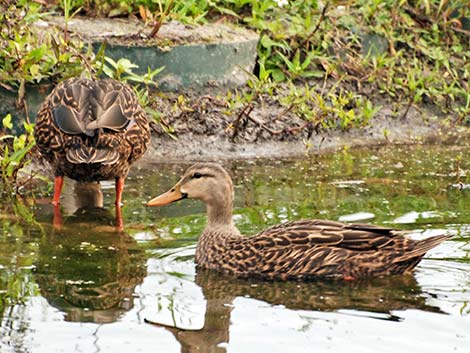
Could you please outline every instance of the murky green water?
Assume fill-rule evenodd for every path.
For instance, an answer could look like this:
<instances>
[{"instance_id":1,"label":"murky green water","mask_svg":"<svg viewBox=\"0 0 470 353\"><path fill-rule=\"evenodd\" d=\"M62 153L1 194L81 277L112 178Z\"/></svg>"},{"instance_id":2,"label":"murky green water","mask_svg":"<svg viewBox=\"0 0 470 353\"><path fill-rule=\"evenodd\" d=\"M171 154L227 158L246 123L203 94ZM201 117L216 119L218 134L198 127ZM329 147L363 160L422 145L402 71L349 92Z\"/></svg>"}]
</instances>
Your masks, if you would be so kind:
<instances>
[{"instance_id":1,"label":"murky green water","mask_svg":"<svg viewBox=\"0 0 470 353\"><path fill-rule=\"evenodd\" d=\"M333 282L267 282L236 279L212 273L196 272L193 258L197 237L204 225L203 205L189 201L158 209L146 209L143 205L150 197L164 191L176 181L186 165L170 164L142 165L131 172L125 193L125 234L114 233L113 183L103 184L105 209L80 208L80 203L94 204L86 194L75 195L69 182L62 208L63 224L61 229L52 228L53 209L39 197L35 213L36 225L28 226L16 223L6 212L2 213L0 233L0 352L7 352L311 352L436 352L467 351L470 346L470 191L466 187L470 173L470 147L414 146L340 152L311 159L269 162L236 162L225 164L234 177L236 188L235 222L244 233L254 233L271 224L307 217L378 223L415 230L414 238L424 237L443 232L450 232L454 237L429 253L412 276L400 276L343 283ZM158 322L159 326L146 323L145 319ZM462 181L463 190L452 186Z\"/></svg>"}]
</instances>

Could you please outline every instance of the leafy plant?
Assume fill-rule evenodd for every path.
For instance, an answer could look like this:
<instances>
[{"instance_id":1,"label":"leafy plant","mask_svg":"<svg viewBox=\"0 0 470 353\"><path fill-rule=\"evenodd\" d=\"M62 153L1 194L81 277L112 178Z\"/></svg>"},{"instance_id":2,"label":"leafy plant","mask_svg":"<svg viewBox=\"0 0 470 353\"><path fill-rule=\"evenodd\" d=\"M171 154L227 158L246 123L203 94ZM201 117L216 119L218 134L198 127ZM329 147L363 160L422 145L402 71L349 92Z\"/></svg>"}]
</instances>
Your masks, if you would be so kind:
<instances>
[{"instance_id":1,"label":"leafy plant","mask_svg":"<svg viewBox=\"0 0 470 353\"><path fill-rule=\"evenodd\" d=\"M143 84L146 86L157 86L157 82L155 80L155 76L159 73L163 71L165 67L161 67L156 69L151 72L150 67L145 75L139 75L131 71L139 66L133 63L129 59L125 58L121 58L117 61L116 61L109 57L104 57L104 59L108 65L105 64L103 67L104 74L111 78L121 81L126 82L130 81L133 82Z\"/></svg>"},{"instance_id":2,"label":"leafy plant","mask_svg":"<svg viewBox=\"0 0 470 353\"><path fill-rule=\"evenodd\" d=\"M25 83L38 83L45 79L54 80L78 75L93 62L94 55L91 50L86 51L82 42L65 40L61 35L54 35L50 32L41 30L37 21L43 17L39 4L32 2L20 1L16 6L8 2L0 4L0 22L2 22L2 31L0 31L0 70L0 79L3 87L12 90L16 88L24 89Z\"/></svg>"},{"instance_id":3,"label":"leafy plant","mask_svg":"<svg viewBox=\"0 0 470 353\"><path fill-rule=\"evenodd\" d=\"M174 4L174 0L170 0L164 5L163 5L161 0L158 0L158 11L156 11L154 21L154 25L151 32L150 31L149 37L154 38L158 33L164 21L166 21L168 17L170 12L172 11ZM148 11L143 11L143 7L141 5L140 9L141 17L145 17L141 15L148 13Z\"/></svg>"},{"instance_id":4,"label":"leafy plant","mask_svg":"<svg viewBox=\"0 0 470 353\"><path fill-rule=\"evenodd\" d=\"M33 125L25 122L24 125L25 133L18 136L16 136L7 133L13 129L10 113L3 118L2 123L3 128L0 134L0 153L1 159L0 166L1 180L2 182L0 191L9 195L17 193L20 185L18 182L18 175L21 169L28 165L30 161L27 157L27 155L35 145L35 141L33 135Z\"/></svg>"}]
</instances>

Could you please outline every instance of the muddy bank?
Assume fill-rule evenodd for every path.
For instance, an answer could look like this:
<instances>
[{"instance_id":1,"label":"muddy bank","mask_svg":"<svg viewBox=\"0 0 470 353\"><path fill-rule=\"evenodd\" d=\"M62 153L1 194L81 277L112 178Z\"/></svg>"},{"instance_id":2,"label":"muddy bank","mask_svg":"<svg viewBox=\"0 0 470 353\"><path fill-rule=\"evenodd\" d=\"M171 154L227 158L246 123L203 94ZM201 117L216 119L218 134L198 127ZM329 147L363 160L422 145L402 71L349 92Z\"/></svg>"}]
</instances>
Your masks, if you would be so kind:
<instances>
[{"instance_id":1,"label":"muddy bank","mask_svg":"<svg viewBox=\"0 0 470 353\"><path fill-rule=\"evenodd\" d=\"M457 141L459 133L454 129L444 128L435 123L424 126L421 121L408 122L404 124L392 123L383 120L380 125L386 125L392 130L387 137L376 127L346 132L338 132L320 133L307 140L277 141L248 142L236 143L218 136L211 136L207 137L191 133L181 136L177 141L164 136L153 136L151 148L147 152L144 159L148 161L157 160L174 161L178 160L225 159L278 158L299 157L311 154L331 152L345 146L355 147L364 146L374 146L388 144L443 143L449 143Z\"/></svg>"},{"instance_id":2,"label":"muddy bank","mask_svg":"<svg viewBox=\"0 0 470 353\"><path fill-rule=\"evenodd\" d=\"M363 146L387 144L444 143L457 143L468 135L468 128L454 125L451 117L443 116L431 105L423 105L416 107L396 106L392 103L376 102L381 108L373 119L363 126L354 127L346 129L323 127L319 122L302 120L295 112L289 111L279 104L279 97L264 97L251 104L230 111L222 100L209 95L188 95L184 98L185 102L178 107L176 96L158 100L158 104L161 115L160 123L153 124L154 129L151 147L146 154L145 160L198 160L202 159L271 158L296 157L332 151L345 146Z\"/></svg>"},{"instance_id":3,"label":"muddy bank","mask_svg":"<svg viewBox=\"0 0 470 353\"><path fill-rule=\"evenodd\" d=\"M223 159L276 158L299 157L311 154L331 152L345 146L355 147L364 146L373 146L386 144L449 143L457 142L462 132L444 127L434 123L424 125L421 121L408 122L404 124L382 120L379 125L387 126L391 131L386 138L378 126L346 132L338 132L320 133L307 140L275 141L234 143L219 136L211 136L207 137L191 133L181 136L177 141L164 136L153 136L151 148L146 153L145 160L178 160ZM464 134L469 134L466 129Z\"/></svg>"}]
</instances>

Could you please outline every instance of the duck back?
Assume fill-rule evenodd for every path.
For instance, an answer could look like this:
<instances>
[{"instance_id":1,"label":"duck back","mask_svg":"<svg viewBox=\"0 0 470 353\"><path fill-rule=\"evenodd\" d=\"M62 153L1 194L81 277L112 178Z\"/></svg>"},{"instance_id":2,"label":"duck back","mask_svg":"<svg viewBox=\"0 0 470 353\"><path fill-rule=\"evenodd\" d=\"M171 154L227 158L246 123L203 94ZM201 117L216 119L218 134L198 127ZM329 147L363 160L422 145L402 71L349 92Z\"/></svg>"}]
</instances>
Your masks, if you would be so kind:
<instances>
[{"instance_id":1,"label":"duck back","mask_svg":"<svg viewBox=\"0 0 470 353\"><path fill-rule=\"evenodd\" d=\"M42 105L36 118L35 136L38 148L42 154L52 165L55 175L64 175L79 181L97 181L126 176L132 163L141 157L146 150L150 139L149 125L145 113L132 89L115 80L93 80L74 78L62 82L51 92Z\"/></svg>"}]
</instances>

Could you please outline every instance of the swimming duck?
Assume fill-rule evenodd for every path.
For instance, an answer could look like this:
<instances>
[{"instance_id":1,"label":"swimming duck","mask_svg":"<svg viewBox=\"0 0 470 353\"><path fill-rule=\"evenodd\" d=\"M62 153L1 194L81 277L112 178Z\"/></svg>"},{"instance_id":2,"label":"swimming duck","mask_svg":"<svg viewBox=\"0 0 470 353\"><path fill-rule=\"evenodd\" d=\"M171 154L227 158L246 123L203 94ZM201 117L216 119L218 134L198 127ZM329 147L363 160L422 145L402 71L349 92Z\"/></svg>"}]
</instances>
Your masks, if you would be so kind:
<instances>
[{"instance_id":1,"label":"swimming duck","mask_svg":"<svg viewBox=\"0 0 470 353\"><path fill-rule=\"evenodd\" d=\"M206 204L207 216L207 223L197 243L195 258L198 267L236 275L242 277L257 277L267 279L305 279L319 277L328 277L348 280L363 277L408 273L418 264L427 251L449 238L449 235L437 235L424 240L413 240L403 236L406 232L385 227L362 224L349 224L326 220L311 219L292 221L273 226L253 236L242 236L232 221L233 193L233 183L228 173L219 164L199 163L188 168L180 180L167 192L150 200L146 206L160 206L187 198L199 199Z\"/></svg>"},{"instance_id":2,"label":"swimming duck","mask_svg":"<svg viewBox=\"0 0 470 353\"><path fill-rule=\"evenodd\" d=\"M51 165L55 174L53 204L57 206L60 202L60 197L64 176L82 182L91 182L115 179L116 198L115 203L120 207L125 179L132 163L141 157L146 150L150 139L149 125L144 111L138 102L137 97L130 87L112 79L96 80L73 78L64 81L55 87L42 104L37 115L34 134L39 151Z\"/></svg>"}]
</instances>

